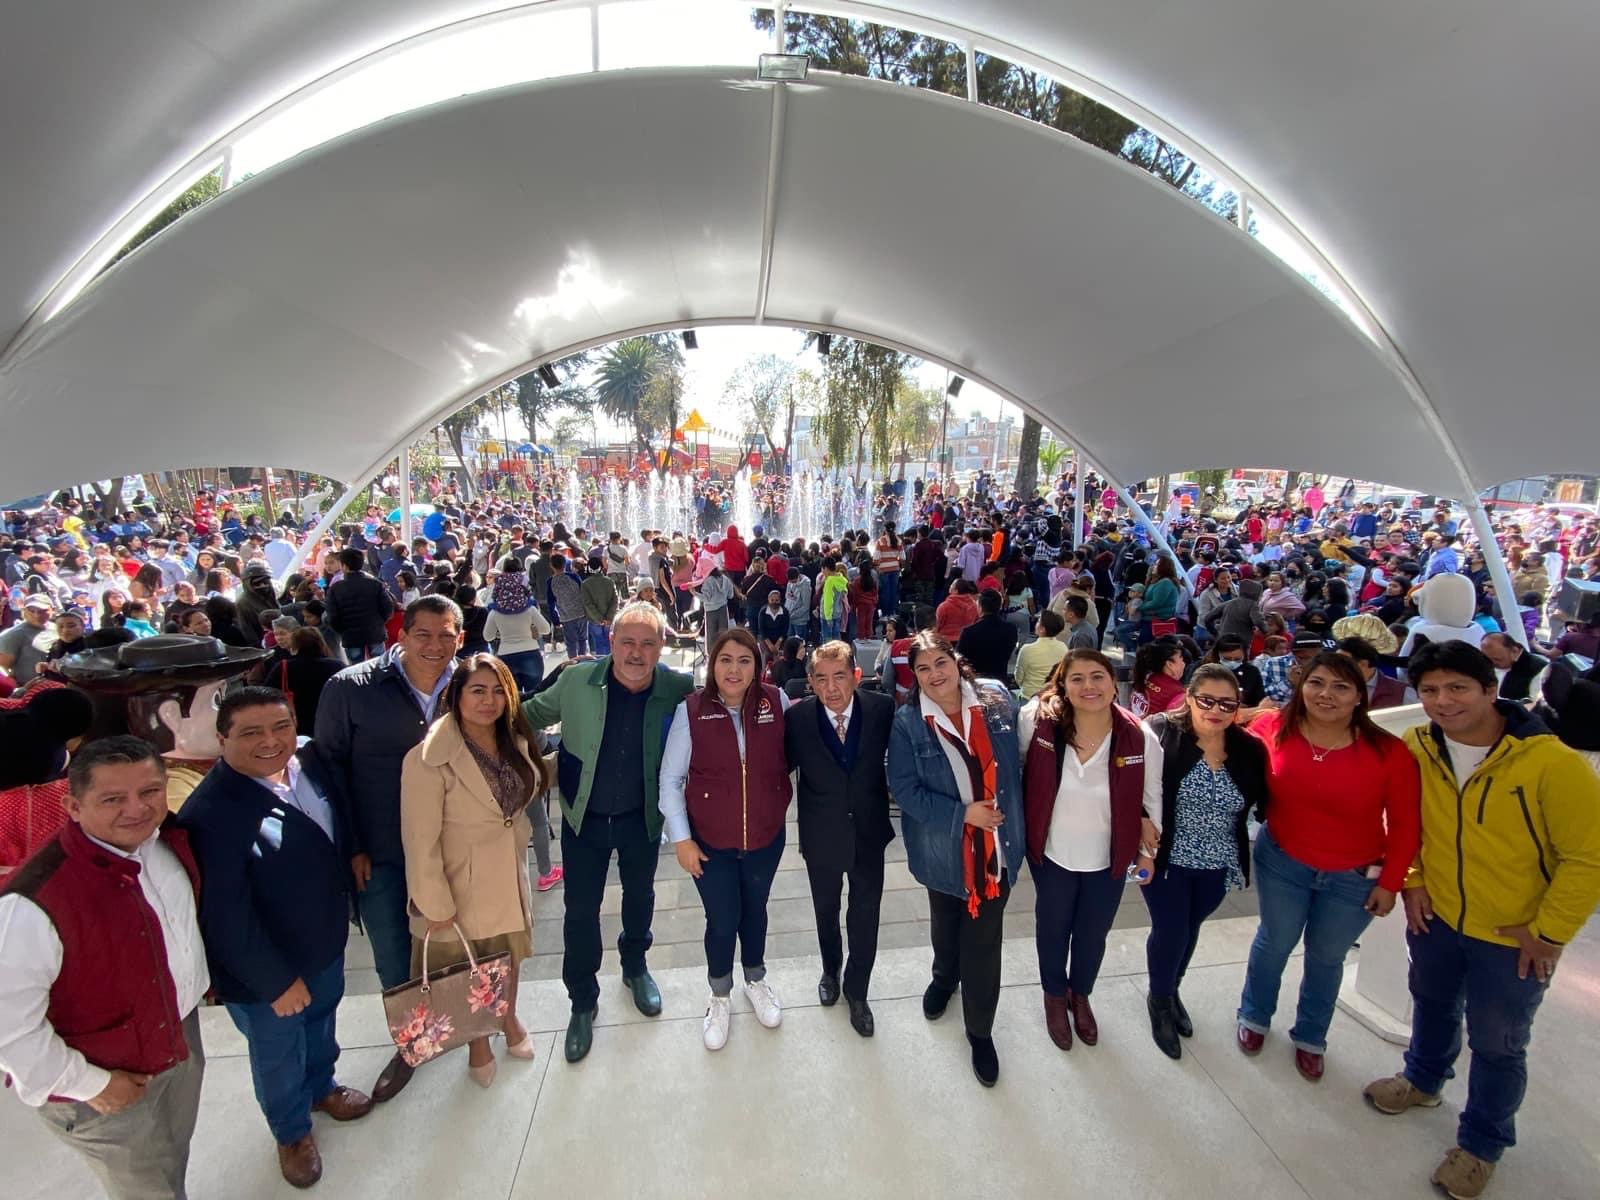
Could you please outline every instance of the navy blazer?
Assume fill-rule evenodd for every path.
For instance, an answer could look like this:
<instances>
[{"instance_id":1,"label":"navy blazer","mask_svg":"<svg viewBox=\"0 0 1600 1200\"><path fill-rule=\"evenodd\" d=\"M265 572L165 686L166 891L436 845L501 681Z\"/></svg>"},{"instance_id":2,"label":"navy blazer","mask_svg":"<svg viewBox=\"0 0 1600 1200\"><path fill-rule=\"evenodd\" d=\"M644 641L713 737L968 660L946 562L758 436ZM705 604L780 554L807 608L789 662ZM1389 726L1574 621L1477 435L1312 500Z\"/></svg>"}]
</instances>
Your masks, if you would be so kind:
<instances>
[{"instance_id":1,"label":"navy blazer","mask_svg":"<svg viewBox=\"0 0 1600 1200\"><path fill-rule=\"evenodd\" d=\"M214 989L222 1002L271 1003L293 984L330 966L343 952L348 934L352 880L338 808L333 803L335 837L331 840L315 821L292 806L281 803L268 788L219 760L182 806L178 822L187 830L202 876L198 912ZM301 770L327 798L329 773L313 743L298 751Z\"/></svg>"},{"instance_id":2,"label":"navy blazer","mask_svg":"<svg viewBox=\"0 0 1600 1200\"><path fill-rule=\"evenodd\" d=\"M880 694L856 690L855 711L842 748L824 707L815 696L796 702L785 716L785 741L788 758L797 770L797 817L800 846L807 865L823 869L849 871L862 855L871 855L881 862L885 846L895 837L884 765L895 708L892 700Z\"/></svg>"}]
</instances>

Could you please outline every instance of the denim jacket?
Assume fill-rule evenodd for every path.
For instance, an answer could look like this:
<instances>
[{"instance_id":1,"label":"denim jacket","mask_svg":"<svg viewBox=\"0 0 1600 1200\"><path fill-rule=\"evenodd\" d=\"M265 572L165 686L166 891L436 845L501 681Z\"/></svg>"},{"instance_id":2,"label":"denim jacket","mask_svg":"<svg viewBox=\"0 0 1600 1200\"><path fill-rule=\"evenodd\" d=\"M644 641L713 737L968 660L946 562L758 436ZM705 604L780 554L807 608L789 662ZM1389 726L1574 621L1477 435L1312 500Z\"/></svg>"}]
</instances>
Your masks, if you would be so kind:
<instances>
[{"instance_id":1,"label":"denim jacket","mask_svg":"<svg viewBox=\"0 0 1600 1200\"><path fill-rule=\"evenodd\" d=\"M900 808L909 869L917 880L930 889L960 897L966 896L961 857L965 808L948 757L914 699L897 710L891 731L887 761L890 790ZM1006 819L998 830L1007 878L1015 884L1024 856L1023 798L1020 778L1016 704L1006 692L979 687L995 760L998 803Z\"/></svg>"}]
</instances>

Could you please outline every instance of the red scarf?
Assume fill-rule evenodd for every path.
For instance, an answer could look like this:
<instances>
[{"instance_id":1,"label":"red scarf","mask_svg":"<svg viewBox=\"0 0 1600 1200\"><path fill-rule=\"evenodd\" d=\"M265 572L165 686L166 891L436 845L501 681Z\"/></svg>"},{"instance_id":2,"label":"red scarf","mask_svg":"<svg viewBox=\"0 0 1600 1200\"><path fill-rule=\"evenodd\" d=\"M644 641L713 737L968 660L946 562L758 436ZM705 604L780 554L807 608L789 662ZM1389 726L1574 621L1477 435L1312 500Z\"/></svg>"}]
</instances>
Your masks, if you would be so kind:
<instances>
[{"instance_id":1,"label":"red scarf","mask_svg":"<svg viewBox=\"0 0 1600 1200\"><path fill-rule=\"evenodd\" d=\"M965 742L937 722L933 716L926 717L930 728L956 749L967 768L974 800L993 805L996 801L996 767L982 707L974 705L968 712L969 741ZM964 886L968 896L968 912L974 918L978 917L980 906L979 874L983 879L981 899L996 899L999 895L999 868L994 831L964 823L962 853Z\"/></svg>"}]
</instances>

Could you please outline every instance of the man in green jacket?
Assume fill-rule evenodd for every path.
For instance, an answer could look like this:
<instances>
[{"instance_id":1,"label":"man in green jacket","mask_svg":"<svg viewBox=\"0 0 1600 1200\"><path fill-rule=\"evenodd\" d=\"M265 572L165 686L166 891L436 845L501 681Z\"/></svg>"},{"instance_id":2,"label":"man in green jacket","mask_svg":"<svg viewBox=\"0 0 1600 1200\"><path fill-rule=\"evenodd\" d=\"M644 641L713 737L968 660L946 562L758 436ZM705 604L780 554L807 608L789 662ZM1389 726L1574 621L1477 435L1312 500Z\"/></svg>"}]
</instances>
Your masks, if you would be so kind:
<instances>
[{"instance_id":1,"label":"man in green jacket","mask_svg":"<svg viewBox=\"0 0 1600 1200\"><path fill-rule=\"evenodd\" d=\"M615 584L599 565L591 563L580 587L585 617L587 621L591 652L602 655L610 652L610 630L619 606L619 595Z\"/></svg>"},{"instance_id":2,"label":"man in green jacket","mask_svg":"<svg viewBox=\"0 0 1600 1200\"><path fill-rule=\"evenodd\" d=\"M616 853L622 889L622 931L618 941L624 981L641 1013L653 1017L662 1011L660 991L646 969L645 956L652 941L654 882L663 822L658 803L658 776L666 732L679 702L694 688L692 677L658 665L667 630L664 614L652 605L634 602L615 614L610 657L567 667L553 686L525 701L524 712L536 728L561 724L558 770L565 899L563 977L573 1009L564 1046L567 1061L577 1062L589 1052L599 992L597 976L602 956L600 909L612 855Z\"/></svg>"}]
</instances>

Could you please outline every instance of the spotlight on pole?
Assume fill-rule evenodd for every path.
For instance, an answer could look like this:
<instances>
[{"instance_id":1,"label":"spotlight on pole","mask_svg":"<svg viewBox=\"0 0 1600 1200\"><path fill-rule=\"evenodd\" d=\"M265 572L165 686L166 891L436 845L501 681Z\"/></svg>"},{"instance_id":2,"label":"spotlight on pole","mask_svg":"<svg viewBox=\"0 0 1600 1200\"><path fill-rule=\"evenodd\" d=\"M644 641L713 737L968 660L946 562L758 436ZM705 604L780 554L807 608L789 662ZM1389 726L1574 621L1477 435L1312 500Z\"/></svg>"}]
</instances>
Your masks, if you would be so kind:
<instances>
[{"instance_id":1,"label":"spotlight on pole","mask_svg":"<svg viewBox=\"0 0 1600 1200\"><path fill-rule=\"evenodd\" d=\"M682 332L681 336L684 347L688 350L694 350L698 349L697 335L694 330L686 330Z\"/></svg>"},{"instance_id":2,"label":"spotlight on pole","mask_svg":"<svg viewBox=\"0 0 1600 1200\"><path fill-rule=\"evenodd\" d=\"M819 356L826 357L829 355L831 347L831 335L827 333L818 333L816 343Z\"/></svg>"},{"instance_id":3,"label":"spotlight on pole","mask_svg":"<svg viewBox=\"0 0 1600 1200\"><path fill-rule=\"evenodd\" d=\"M550 389L557 389L560 385L560 380L550 363L545 363L538 368L537 373L545 386Z\"/></svg>"},{"instance_id":4,"label":"spotlight on pole","mask_svg":"<svg viewBox=\"0 0 1600 1200\"><path fill-rule=\"evenodd\" d=\"M951 378L947 390L948 394L953 397L959 396L961 390L965 381L963 377L956 375Z\"/></svg>"},{"instance_id":5,"label":"spotlight on pole","mask_svg":"<svg viewBox=\"0 0 1600 1200\"><path fill-rule=\"evenodd\" d=\"M799 81L805 79L809 64L809 56L802 54L786 54L764 53L758 57L758 78L767 81Z\"/></svg>"}]
</instances>

